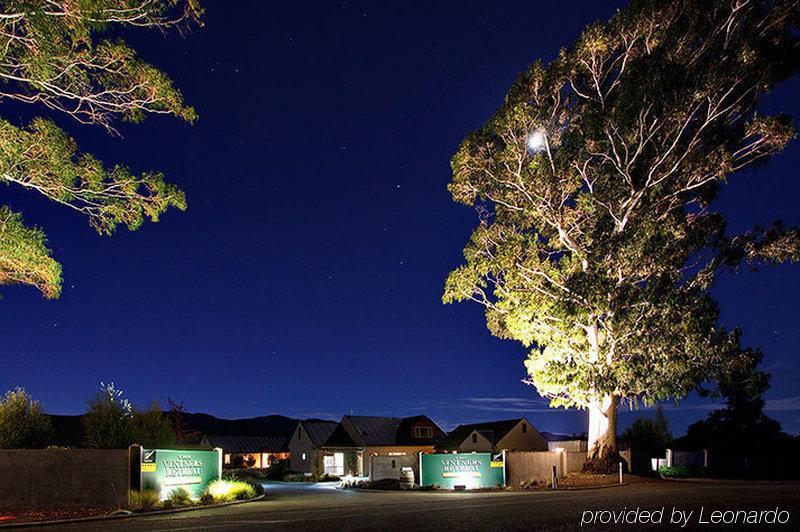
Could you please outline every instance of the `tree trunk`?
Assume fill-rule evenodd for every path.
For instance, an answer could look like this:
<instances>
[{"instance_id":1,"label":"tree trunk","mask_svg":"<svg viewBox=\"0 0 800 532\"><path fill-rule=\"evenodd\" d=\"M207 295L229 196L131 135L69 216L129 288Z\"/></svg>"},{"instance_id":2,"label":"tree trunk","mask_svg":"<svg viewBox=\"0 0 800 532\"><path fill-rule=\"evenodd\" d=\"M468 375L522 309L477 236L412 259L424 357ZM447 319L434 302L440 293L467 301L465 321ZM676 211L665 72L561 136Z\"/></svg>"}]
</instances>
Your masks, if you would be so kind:
<instances>
[{"instance_id":1,"label":"tree trunk","mask_svg":"<svg viewBox=\"0 0 800 532\"><path fill-rule=\"evenodd\" d=\"M607 394L596 398L591 401L588 408L589 412L589 427L587 460L584 466L584 471L600 473L615 473L618 469L619 457L616 446L616 433L618 401L618 397Z\"/></svg>"}]
</instances>

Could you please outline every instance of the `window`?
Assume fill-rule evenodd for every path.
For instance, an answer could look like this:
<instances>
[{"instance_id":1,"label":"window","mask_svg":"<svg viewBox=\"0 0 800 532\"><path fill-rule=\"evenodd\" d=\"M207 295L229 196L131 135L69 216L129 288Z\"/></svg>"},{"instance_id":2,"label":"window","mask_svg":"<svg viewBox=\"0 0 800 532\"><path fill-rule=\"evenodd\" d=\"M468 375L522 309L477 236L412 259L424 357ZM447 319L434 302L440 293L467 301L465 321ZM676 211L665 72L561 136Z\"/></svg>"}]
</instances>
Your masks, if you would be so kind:
<instances>
[{"instance_id":1,"label":"window","mask_svg":"<svg viewBox=\"0 0 800 532\"><path fill-rule=\"evenodd\" d=\"M527 433L527 425L528 424L524 423L522 425L522 431L523 433Z\"/></svg>"},{"instance_id":2,"label":"window","mask_svg":"<svg viewBox=\"0 0 800 532\"><path fill-rule=\"evenodd\" d=\"M344 476L344 453L333 453L332 455L328 455L323 457L324 474L336 476Z\"/></svg>"},{"instance_id":3,"label":"window","mask_svg":"<svg viewBox=\"0 0 800 532\"><path fill-rule=\"evenodd\" d=\"M397 461L393 460L391 462L391 468L394 469L396 468L396 462Z\"/></svg>"},{"instance_id":4,"label":"window","mask_svg":"<svg viewBox=\"0 0 800 532\"><path fill-rule=\"evenodd\" d=\"M302 453L302 460L305 461L306 459L306 453Z\"/></svg>"},{"instance_id":5,"label":"window","mask_svg":"<svg viewBox=\"0 0 800 532\"><path fill-rule=\"evenodd\" d=\"M478 440L477 435L478 434L474 433L472 435L472 443L477 443Z\"/></svg>"},{"instance_id":6,"label":"window","mask_svg":"<svg viewBox=\"0 0 800 532\"><path fill-rule=\"evenodd\" d=\"M230 454L225 454L224 457L224 463L226 464L230 464L231 460L231 458Z\"/></svg>"},{"instance_id":7,"label":"window","mask_svg":"<svg viewBox=\"0 0 800 532\"><path fill-rule=\"evenodd\" d=\"M433 438L433 431L432 427L426 426L416 426L415 429L415 437L419 439L426 439Z\"/></svg>"}]
</instances>

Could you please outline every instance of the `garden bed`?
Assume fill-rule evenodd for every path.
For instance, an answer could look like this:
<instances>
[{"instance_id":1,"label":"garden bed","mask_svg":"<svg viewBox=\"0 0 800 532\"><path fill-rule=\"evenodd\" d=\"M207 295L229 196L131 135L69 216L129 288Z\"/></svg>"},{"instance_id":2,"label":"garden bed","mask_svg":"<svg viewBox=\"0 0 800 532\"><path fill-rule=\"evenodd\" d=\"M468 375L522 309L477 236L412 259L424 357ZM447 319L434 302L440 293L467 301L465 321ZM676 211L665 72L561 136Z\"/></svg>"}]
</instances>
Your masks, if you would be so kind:
<instances>
[{"instance_id":1,"label":"garden bed","mask_svg":"<svg viewBox=\"0 0 800 532\"><path fill-rule=\"evenodd\" d=\"M44 521L50 521L105 516L111 514L120 509L117 507L85 507L78 506L74 507L41 509L5 509L0 512L0 526L4 525L22 523L32 523Z\"/></svg>"}]
</instances>

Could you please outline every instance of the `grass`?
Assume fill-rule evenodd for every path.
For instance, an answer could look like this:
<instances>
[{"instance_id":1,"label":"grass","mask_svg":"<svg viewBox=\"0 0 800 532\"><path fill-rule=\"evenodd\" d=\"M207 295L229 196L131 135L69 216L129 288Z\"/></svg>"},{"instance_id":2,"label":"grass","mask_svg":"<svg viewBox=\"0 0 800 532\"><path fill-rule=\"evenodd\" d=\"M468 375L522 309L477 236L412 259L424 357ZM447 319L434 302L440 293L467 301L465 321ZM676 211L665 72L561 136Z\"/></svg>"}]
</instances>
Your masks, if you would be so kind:
<instances>
[{"instance_id":1,"label":"grass","mask_svg":"<svg viewBox=\"0 0 800 532\"><path fill-rule=\"evenodd\" d=\"M133 511L147 511L155 509L160 503L160 497L158 492L154 490L147 489L139 491L131 491L130 496L130 506Z\"/></svg>"},{"instance_id":2,"label":"grass","mask_svg":"<svg viewBox=\"0 0 800 532\"><path fill-rule=\"evenodd\" d=\"M246 482L231 480L215 480L208 485L207 494L211 496L214 502L227 502L235 500L246 500L255 497L257 494L254 486Z\"/></svg>"}]
</instances>

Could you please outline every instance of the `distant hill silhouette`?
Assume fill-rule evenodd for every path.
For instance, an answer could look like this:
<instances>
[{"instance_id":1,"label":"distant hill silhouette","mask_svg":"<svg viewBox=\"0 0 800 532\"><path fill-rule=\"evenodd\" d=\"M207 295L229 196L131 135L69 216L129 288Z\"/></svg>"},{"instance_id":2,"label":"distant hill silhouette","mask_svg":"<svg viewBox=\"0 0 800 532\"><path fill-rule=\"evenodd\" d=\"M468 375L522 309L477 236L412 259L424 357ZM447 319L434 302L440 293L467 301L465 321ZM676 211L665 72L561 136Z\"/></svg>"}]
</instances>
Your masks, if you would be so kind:
<instances>
[{"instance_id":1,"label":"distant hill silhouette","mask_svg":"<svg viewBox=\"0 0 800 532\"><path fill-rule=\"evenodd\" d=\"M200 435L253 436L261 436L265 435L289 438L294 430L299 420L280 415L270 415L239 419L223 419L206 413L185 413L183 417L187 428L196 432ZM82 421L83 415L59 415L51 414L50 418L55 432L54 445L69 447L81 447L84 441Z\"/></svg>"}]
</instances>

